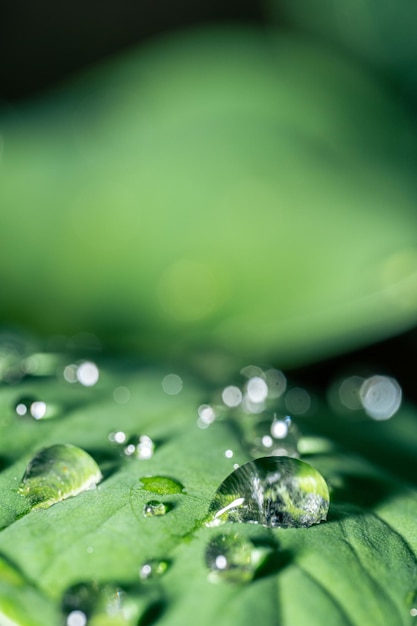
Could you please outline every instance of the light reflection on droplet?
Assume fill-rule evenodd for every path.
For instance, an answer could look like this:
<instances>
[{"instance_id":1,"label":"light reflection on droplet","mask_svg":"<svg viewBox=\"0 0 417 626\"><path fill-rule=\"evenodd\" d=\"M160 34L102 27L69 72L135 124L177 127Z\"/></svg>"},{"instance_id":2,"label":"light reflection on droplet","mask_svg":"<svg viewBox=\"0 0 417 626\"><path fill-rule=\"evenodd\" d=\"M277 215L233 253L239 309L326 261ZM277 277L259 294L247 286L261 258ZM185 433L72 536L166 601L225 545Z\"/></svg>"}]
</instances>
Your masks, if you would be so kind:
<instances>
[{"instance_id":1,"label":"light reflection on droplet","mask_svg":"<svg viewBox=\"0 0 417 626\"><path fill-rule=\"evenodd\" d=\"M22 402L19 402L16 406L16 412L19 416L23 416L27 414L28 410L28 408L26 404Z\"/></svg>"},{"instance_id":2,"label":"light reflection on droplet","mask_svg":"<svg viewBox=\"0 0 417 626\"><path fill-rule=\"evenodd\" d=\"M273 445L273 440L271 436L267 435L266 435L262 437L262 445L266 448L271 448Z\"/></svg>"},{"instance_id":3,"label":"light reflection on droplet","mask_svg":"<svg viewBox=\"0 0 417 626\"><path fill-rule=\"evenodd\" d=\"M119 404L125 404L129 402L131 396L130 391L127 387L123 386L118 386L120 387L115 388L113 392L113 397L115 401Z\"/></svg>"},{"instance_id":4,"label":"light reflection on droplet","mask_svg":"<svg viewBox=\"0 0 417 626\"><path fill-rule=\"evenodd\" d=\"M78 381L84 386L88 387L93 386L98 382L99 376L99 370L96 364L89 361L85 361L79 365L76 371L76 376Z\"/></svg>"},{"instance_id":5,"label":"light reflection on droplet","mask_svg":"<svg viewBox=\"0 0 417 626\"><path fill-rule=\"evenodd\" d=\"M141 580L145 581L152 579L157 578L161 576L165 573L168 568L168 562L163 560L156 560L152 559L142 565L139 570L139 576Z\"/></svg>"},{"instance_id":6,"label":"light reflection on droplet","mask_svg":"<svg viewBox=\"0 0 417 626\"><path fill-rule=\"evenodd\" d=\"M215 411L214 411L213 407L207 404L201 404L198 409L198 416L197 424L200 429L205 429L211 424L215 421L216 417Z\"/></svg>"},{"instance_id":7,"label":"light reflection on droplet","mask_svg":"<svg viewBox=\"0 0 417 626\"><path fill-rule=\"evenodd\" d=\"M247 386L247 394L250 401L257 404L265 401L268 395L268 387L264 379L257 376L255 376L248 381Z\"/></svg>"},{"instance_id":8,"label":"light reflection on droplet","mask_svg":"<svg viewBox=\"0 0 417 626\"><path fill-rule=\"evenodd\" d=\"M416 617L417 615L417 608L414 608L414 607L410 610L410 614L412 617Z\"/></svg>"},{"instance_id":9,"label":"light reflection on droplet","mask_svg":"<svg viewBox=\"0 0 417 626\"><path fill-rule=\"evenodd\" d=\"M171 373L165 376L162 381L162 387L165 393L169 395L175 395L181 392L183 386L183 382L181 378L176 374Z\"/></svg>"},{"instance_id":10,"label":"light reflection on droplet","mask_svg":"<svg viewBox=\"0 0 417 626\"><path fill-rule=\"evenodd\" d=\"M227 449L224 454L226 458L232 458L234 454L232 449Z\"/></svg>"},{"instance_id":11,"label":"light reflection on droplet","mask_svg":"<svg viewBox=\"0 0 417 626\"><path fill-rule=\"evenodd\" d=\"M268 388L268 398L278 398L282 396L286 389L287 381L285 375L279 370L274 369L270 369L265 372L266 383Z\"/></svg>"},{"instance_id":12,"label":"light reflection on droplet","mask_svg":"<svg viewBox=\"0 0 417 626\"><path fill-rule=\"evenodd\" d=\"M129 440L128 445L124 449L124 454L129 457L133 456L141 460L145 460L149 459L153 456L154 452L155 445L151 438L145 435L143 435L138 437L137 436L133 437Z\"/></svg>"},{"instance_id":13,"label":"light reflection on droplet","mask_svg":"<svg viewBox=\"0 0 417 626\"><path fill-rule=\"evenodd\" d=\"M275 418L271 425L271 434L273 438L279 439L283 439L287 436L290 423L291 425L291 420L283 419L277 419Z\"/></svg>"},{"instance_id":14,"label":"light reflection on droplet","mask_svg":"<svg viewBox=\"0 0 417 626\"><path fill-rule=\"evenodd\" d=\"M65 380L69 383L76 383L77 381L77 371L78 367L74 364L67 365L64 369L63 375Z\"/></svg>"},{"instance_id":15,"label":"light reflection on droplet","mask_svg":"<svg viewBox=\"0 0 417 626\"><path fill-rule=\"evenodd\" d=\"M288 391L285 397L285 405L289 413L295 415L300 415L304 414L310 410L311 404L311 399L309 393L305 389L298 387L294 387Z\"/></svg>"},{"instance_id":16,"label":"light reflection on droplet","mask_svg":"<svg viewBox=\"0 0 417 626\"><path fill-rule=\"evenodd\" d=\"M30 408L30 412L33 418L38 420L43 418L46 415L47 407L46 403L42 401L36 401L32 403Z\"/></svg>"},{"instance_id":17,"label":"light reflection on droplet","mask_svg":"<svg viewBox=\"0 0 417 626\"><path fill-rule=\"evenodd\" d=\"M116 431L118 432L113 432L108 435L108 439L113 443L122 444L126 442L127 436L125 432L121 431Z\"/></svg>"},{"instance_id":18,"label":"light reflection on droplet","mask_svg":"<svg viewBox=\"0 0 417 626\"><path fill-rule=\"evenodd\" d=\"M242 392L238 387L234 386L228 386L223 390L222 395L222 399L224 404L229 407L232 408L239 406L242 400Z\"/></svg>"},{"instance_id":19,"label":"light reflection on droplet","mask_svg":"<svg viewBox=\"0 0 417 626\"><path fill-rule=\"evenodd\" d=\"M400 386L395 379L387 376L375 375L365 380L360 389L360 396L364 410L371 417L376 420L385 420L391 418L398 410L401 404L402 398L402 391Z\"/></svg>"},{"instance_id":20,"label":"light reflection on droplet","mask_svg":"<svg viewBox=\"0 0 417 626\"><path fill-rule=\"evenodd\" d=\"M83 612L79 610L75 610L70 613L67 617L66 625L69 626L86 626L87 622L87 617L84 612Z\"/></svg>"},{"instance_id":21,"label":"light reflection on droplet","mask_svg":"<svg viewBox=\"0 0 417 626\"><path fill-rule=\"evenodd\" d=\"M342 381L338 390L340 402L347 408L350 410L358 410L362 408L362 403L360 395L360 390L364 380L361 376L350 376Z\"/></svg>"},{"instance_id":22,"label":"light reflection on droplet","mask_svg":"<svg viewBox=\"0 0 417 626\"><path fill-rule=\"evenodd\" d=\"M245 413L254 414L259 414L263 412L265 410L266 406L265 402L261 402L257 403L256 402L252 402L249 397L247 393L243 398L242 404L242 408Z\"/></svg>"}]
</instances>

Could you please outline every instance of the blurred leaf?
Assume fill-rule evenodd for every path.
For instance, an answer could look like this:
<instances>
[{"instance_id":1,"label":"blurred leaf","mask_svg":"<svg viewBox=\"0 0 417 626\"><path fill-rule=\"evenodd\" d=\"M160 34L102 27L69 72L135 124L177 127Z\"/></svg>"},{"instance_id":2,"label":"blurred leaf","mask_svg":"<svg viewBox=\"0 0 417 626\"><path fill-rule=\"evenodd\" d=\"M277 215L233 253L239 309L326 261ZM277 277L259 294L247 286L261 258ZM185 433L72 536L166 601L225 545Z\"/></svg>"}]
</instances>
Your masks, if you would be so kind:
<instances>
[{"instance_id":1,"label":"blurred leaf","mask_svg":"<svg viewBox=\"0 0 417 626\"><path fill-rule=\"evenodd\" d=\"M388 456L377 467L357 457L336 451L304 457L328 479L332 501L328 521L309 528L269 530L252 524L226 524L221 530L235 532L257 544L272 546L272 556L258 571L253 582L247 584L209 583L204 554L208 541L220 531L203 525L213 493L236 464L249 460L235 425L228 419L219 420L203 431L196 424L197 406L211 396L204 382L198 385L186 371L180 372L184 387L178 395L166 395L161 388L165 371L132 367L121 361L100 367L100 380L93 389L53 379L33 379L1 390L0 452L5 467L0 475L1 512L0 551L11 565L0 569L0 624L39 625L38 613L19 614L15 621L5 620L10 602L15 609L22 597L32 597L47 606L42 614L43 626L57 626L62 596L68 586L81 582L116 583L129 591L142 608L143 623L179 626L193 620L198 626L252 624L256 618L263 625L301 626L305 624L341 626L385 626L409 624L417 571L416 490L395 477L395 457ZM67 442L87 449L100 464L105 478L98 488L22 516L25 509L17 488L28 460L41 446ZM169 505L167 514L148 518L143 513L144 505L156 495L144 488L139 479L145 476L163 476L181 482L185 492L156 496ZM147 461L121 457L117 446L109 441L108 434L115 431L149 435L156 443L155 455ZM62 408L60 416L38 421L13 412L20 395L32 395ZM139 581L139 569L144 563L164 559L170 564L166 574L157 580ZM123 384L130 392L130 400L124 404L115 403L112 392ZM320 432L320 420L310 416L309 421L311 432ZM389 427L394 434L399 419L393 418ZM225 458L224 449L234 450L234 458ZM381 440L375 432L373 445L377 450ZM415 481L415 471L410 471L409 479Z\"/></svg>"},{"instance_id":2,"label":"blurred leaf","mask_svg":"<svg viewBox=\"0 0 417 626\"><path fill-rule=\"evenodd\" d=\"M305 32L311 33L349 53L357 60L364 62L382 73L404 92L415 100L417 93L417 68L416 64L417 44L415 35L417 24L417 6L413 0L402 0L395 2L391 0L352 0L347 3L341 3L336 0L316 0L312 1L298 0L267 0L266 5L271 15L279 18L280 23L284 21L301 28Z\"/></svg>"},{"instance_id":3,"label":"blurred leaf","mask_svg":"<svg viewBox=\"0 0 417 626\"><path fill-rule=\"evenodd\" d=\"M2 117L3 155L0 171L2 317L48 333L94 330L112 346L161 355L184 351L226 350L242 359L278 356L282 364L311 360L400 330L414 322L417 308L417 263L415 198L416 134L408 115L376 80L318 47L276 34L231 29L179 35L109 63L46 98L22 106Z\"/></svg>"}]
</instances>

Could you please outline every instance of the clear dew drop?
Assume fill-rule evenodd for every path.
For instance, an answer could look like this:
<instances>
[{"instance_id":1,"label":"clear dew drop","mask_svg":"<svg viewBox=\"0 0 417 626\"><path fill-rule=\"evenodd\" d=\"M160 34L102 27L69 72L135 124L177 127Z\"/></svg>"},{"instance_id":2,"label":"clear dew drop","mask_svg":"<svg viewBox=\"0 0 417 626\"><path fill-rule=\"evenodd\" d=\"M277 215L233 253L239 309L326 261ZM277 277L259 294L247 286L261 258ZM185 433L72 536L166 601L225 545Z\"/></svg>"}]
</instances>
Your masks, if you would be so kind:
<instances>
[{"instance_id":1,"label":"clear dew drop","mask_svg":"<svg viewBox=\"0 0 417 626\"><path fill-rule=\"evenodd\" d=\"M139 607L131 597L120 586L110 583L100 585L93 582L75 584L64 593L62 604L62 610L65 620L65 626L97 626L102 624L106 626L136 626L140 613Z\"/></svg>"},{"instance_id":2,"label":"clear dew drop","mask_svg":"<svg viewBox=\"0 0 417 626\"><path fill-rule=\"evenodd\" d=\"M145 562L139 569L139 578L143 581L147 581L156 579L162 576L167 570L170 564L165 560L152 559Z\"/></svg>"},{"instance_id":3,"label":"clear dew drop","mask_svg":"<svg viewBox=\"0 0 417 626\"><path fill-rule=\"evenodd\" d=\"M219 487L210 506L207 526L216 526L225 522L243 522L256 523L268 527L307 527L321 522L326 519L329 506L329 492L326 482L319 472L307 463L294 458L274 456L260 458L241 466L230 474Z\"/></svg>"},{"instance_id":4,"label":"clear dew drop","mask_svg":"<svg viewBox=\"0 0 417 626\"><path fill-rule=\"evenodd\" d=\"M221 534L211 539L207 545L205 555L205 561L209 572L208 581L215 583L220 582L245 583L252 580L263 556L261 552L257 550L251 542L240 537L236 534Z\"/></svg>"},{"instance_id":5,"label":"clear dew drop","mask_svg":"<svg viewBox=\"0 0 417 626\"><path fill-rule=\"evenodd\" d=\"M82 449L68 444L57 444L40 450L30 461L23 476L19 489L19 493L27 497L32 508L47 508L52 505L63 500L95 487L102 477L101 471L92 457Z\"/></svg>"},{"instance_id":6,"label":"clear dew drop","mask_svg":"<svg viewBox=\"0 0 417 626\"><path fill-rule=\"evenodd\" d=\"M151 438L145 435L138 436L136 435L129 438L124 448L124 455L128 457L132 457L137 459L144 460L150 459L154 455L155 445Z\"/></svg>"},{"instance_id":7,"label":"clear dew drop","mask_svg":"<svg viewBox=\"0 0 417 626\"><path fill-rule=\"evenodd\" d=\"M169 506L162 502L155 500L151 500L145 504L143 511L145 517L156 517L165 515L169 511Z\"/></svg>"}]
</instances>

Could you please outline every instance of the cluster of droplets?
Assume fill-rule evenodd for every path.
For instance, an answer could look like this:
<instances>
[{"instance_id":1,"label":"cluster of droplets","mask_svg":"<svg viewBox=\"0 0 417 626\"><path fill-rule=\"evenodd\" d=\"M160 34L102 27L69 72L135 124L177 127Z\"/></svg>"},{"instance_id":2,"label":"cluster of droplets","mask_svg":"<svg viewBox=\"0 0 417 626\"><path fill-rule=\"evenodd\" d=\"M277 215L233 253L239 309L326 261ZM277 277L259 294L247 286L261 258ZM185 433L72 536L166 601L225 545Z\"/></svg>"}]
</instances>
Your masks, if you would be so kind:
<instances>
[{"instance_id":1,"label":"cluster of droplets","mask_svg":"<svg viewBox=\"0 0 417 626\"><path fill-rule=\"evenodd\" d=\"M117 431L115 432L111 432L108 436L109 441L117 446L122 451L122 455L129 458L143 460L147 460L153 457L155 449L155 443L148 435L135 435L129 436L123 431Z\"/></svg>"},{"instance_id":2,"label":"cluster of droplets","mask_svg":"<svg viewBox=\"0 0 417 626\"><path fill-rule=\"evenodd\" d=\"M338 413L360 416L364 414L372 419L376 421L384 421L393 417L400 408L402 401L402 390L398 382L395 378L389 376L376 374L368 377L353 375L337 381L330 387L328 397L331 408Z\"/></svg>"}]
</instances>

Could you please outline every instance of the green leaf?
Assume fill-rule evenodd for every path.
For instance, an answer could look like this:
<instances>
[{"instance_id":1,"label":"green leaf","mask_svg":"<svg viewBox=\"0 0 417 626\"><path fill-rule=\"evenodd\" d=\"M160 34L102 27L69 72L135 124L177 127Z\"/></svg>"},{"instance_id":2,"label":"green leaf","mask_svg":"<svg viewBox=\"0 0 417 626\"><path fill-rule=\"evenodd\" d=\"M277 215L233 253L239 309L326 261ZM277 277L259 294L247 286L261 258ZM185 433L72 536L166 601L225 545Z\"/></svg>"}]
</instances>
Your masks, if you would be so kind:
<instances>
[{"instance_id":1,"label":"green leaf","mask_svg":"<svg viewBox=\"0 0 417 626\"><path fill-rule=\"evenodd\" d=\"M258 621L266 626L317 626L410 625L417 574L417 497L414 468L397 468L396 457L385 452L390 436L394 450L406 449L407 424L415 417L415 408L403 409L387 423L350 422L351 437L344 439L345 417L332 414L324 404L317 415L298 419L300 428L309 433L304 448L313 435L324 437L327 428L334 431L326 453L310 453L302 457L322 473L330 486L331 506L327 521L307 528L266 528L253 524L225 524L220 528L206 527L204 523L217 487L233 470L234 463L242 464L251 459L242 438L241 418L224 412L206 429L197 427L198 406L212 399L212 386L184 370L179 372L184 386L175 396L163 392L162 381L169 371L118 362L102 362L98 384L88 389L58 376L31 378L0 389L0 456L4 459L0 480L1 511L0 555L0 625L55 626L65 622L60 610L66 589L79 583L114 584L126 590L141 617L139 623L172 626L194 623L200 626L244 626ZM42 447L66 443L84 448L98 463L105 479L95 488L42 509L28 510L24 496L17 491L29 459ZM206 545L221 532L236 533L267 553L250 583L210 582L205 557ZM155 443L155 453L148 460L121 455L122 444L112 442L108 435L115 432L150 436ZM16 414L15 407L21 396L37 398L57 407L55 418L38 420ZM164 574L143 581L139 573L143 564L163 562L169 566ZM166 514L151 516L143 514L147 503L157 500L166 504ZM357 453L368 440L372 426L374 464ZM114 391L123 385L130 393L123 405L114 400ZM338 449L338 436L346 449ZM252 415L250 420L266 419Z\"/></svg>"},{"instance_id":2,"label":"green leaf","mask_svg":"<svg viewBox=\"0 0 417 626\"><path fill-rule=\"evenodd\" d=\"M110 345L147 354L228 352L241 359L267 359L279 354L281 364L309 361L401 330L415 322L417 269L415 200L416 134L414 119L379 80L318 46L283 34L245 29L199 31L166 39L108 63L49 95L1 114L0 125L3 147L0 169L2 220L0 232L0 276L3 286L1 318L49 334L93 330Z\"/></svg>"}]
</instances>

